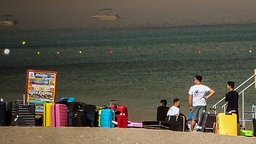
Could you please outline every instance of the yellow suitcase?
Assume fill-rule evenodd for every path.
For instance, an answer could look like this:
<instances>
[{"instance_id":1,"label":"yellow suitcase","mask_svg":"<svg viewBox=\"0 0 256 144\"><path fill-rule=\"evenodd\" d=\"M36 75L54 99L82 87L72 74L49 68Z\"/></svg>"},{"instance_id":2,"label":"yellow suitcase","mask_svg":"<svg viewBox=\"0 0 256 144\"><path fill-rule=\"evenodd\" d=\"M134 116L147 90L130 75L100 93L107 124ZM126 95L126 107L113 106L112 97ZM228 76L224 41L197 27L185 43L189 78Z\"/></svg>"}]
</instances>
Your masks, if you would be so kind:
<instances>
[{"instance_id":1,"label":"yellow suitcase","mask_svg":"<svg viewBox=\"0 0 256 144\"><path fill-rule=\"evenodd\" d=\"M236 131L238 130L237 127L238 123L237 125L237 118L236 114L231 114L219 113L216 118L216 124L217 122L216 129L216 133L218 134L234 136L237 136L238 132Z\"/></svg>"},{"instance_id":2,"label":"yellow suitcase","mask_svg":"<svg viewBox=\"0 0 256 144\"><path fill-rule=\"evenodd\" d=\"M98 112L98 125L100 128L100 121L101 109L99 109Z\"/></svg>"},{"instance_id":3,"label":"yellow suitcase","mask_svg":"<svg viewBox=\"0 0 256 144\"><path fill-rule=\"evenodd\" d=\"M51 106L55 104L53 103L44 103L44 107L43 118L43 126L46 127L50 127L51 125Z\"/></svg>"}]
</instances>

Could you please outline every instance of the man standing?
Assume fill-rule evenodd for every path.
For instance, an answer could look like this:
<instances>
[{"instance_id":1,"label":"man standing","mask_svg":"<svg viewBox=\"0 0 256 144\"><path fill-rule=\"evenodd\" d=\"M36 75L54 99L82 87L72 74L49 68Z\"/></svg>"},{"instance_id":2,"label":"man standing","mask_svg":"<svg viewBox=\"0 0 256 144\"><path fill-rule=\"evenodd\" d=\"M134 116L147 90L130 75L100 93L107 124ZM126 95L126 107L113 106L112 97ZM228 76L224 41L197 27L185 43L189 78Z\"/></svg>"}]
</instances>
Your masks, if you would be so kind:
<instances>
[{"instance_id":1,"label":"man standing","mask_svg":"<svg viewBox=\"0 0 256 144\"><path fill-rule=\"evenodd\" d=\"M215 94L215 91L207 86L201 84L202 78L202 76L198 75L197 74L194 78L194 83L195 85L190 87L188 94L189 94L188 103L191 110L192 108L192 118L191 131L193 131L197 121L199 122L202 115L205 112L206 108L206 99L207 99Z\"/></svg>"},{"instance_id":2,"label":"man standing","mask_svg":"<svg viewBox=\"0 0 256 144\"><path fill-rule=\"evenodd\" d=\"M228 81L226 86L229 92L225 95L225 102L226 102L228 106L227 105L226 113L235 113L237 116L237 123L239 124L238 106L238 102L239 94L235 91L234 90L235 83L232 81Z\"/></svg>"}]
</instances>

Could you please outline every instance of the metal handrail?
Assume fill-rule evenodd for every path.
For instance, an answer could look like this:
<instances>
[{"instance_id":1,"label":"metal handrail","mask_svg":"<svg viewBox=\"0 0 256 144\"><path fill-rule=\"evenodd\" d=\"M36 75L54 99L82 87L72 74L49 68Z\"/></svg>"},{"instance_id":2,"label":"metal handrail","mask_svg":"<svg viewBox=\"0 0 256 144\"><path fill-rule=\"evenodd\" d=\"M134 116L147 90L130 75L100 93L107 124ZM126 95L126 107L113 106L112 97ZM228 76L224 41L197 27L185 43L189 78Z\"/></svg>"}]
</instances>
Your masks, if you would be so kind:
<instances>
[{"instance_id":1,"label":"metal handrail","mask_svg":"<svg viewBox=\"0 0 256 144\"><path fill-rule=\"evenodd\" d=\"M256 76L256 73L250 77L241 84L234 89L236 91L237 90L249 81ZM217 109L217 105L222 102L225 98L224 96L223 98L213 105L212 108ZM255 84L255 81L254 82ZM251 85L250 84L250 86L251 86ZM248 88L247 87L247 89L248 89ZM244 89L244 91L245 91L245 90ZM240 94L240 93L239 92L239 94Z\"/></svg>"},{"instance_id":2,"label":"metal handrail","mask_svg":"<svg viewBox=\"0 0 256 144\"><path fill-rule=\"evenodd\" d=\"M244 92L254 84L256 83L256 81L253 81L252 83L242 90L239 94L239 95L243 93Z\"/></svg>"}]
</instances>

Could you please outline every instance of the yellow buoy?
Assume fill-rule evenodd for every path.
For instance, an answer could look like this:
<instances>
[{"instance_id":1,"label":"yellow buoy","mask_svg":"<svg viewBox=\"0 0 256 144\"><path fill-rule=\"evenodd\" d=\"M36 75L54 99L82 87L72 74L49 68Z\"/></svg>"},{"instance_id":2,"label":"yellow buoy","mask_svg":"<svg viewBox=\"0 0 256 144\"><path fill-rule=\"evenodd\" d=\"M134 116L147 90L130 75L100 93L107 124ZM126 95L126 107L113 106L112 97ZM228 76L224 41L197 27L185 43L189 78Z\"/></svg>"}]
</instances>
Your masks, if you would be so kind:
<instances>
[{"instance_id":1,"label":"yellow buoy","mask_svg":"<svg viewBox=\"0 0 256 144\"><path fill-rule=\"evenodd\" d=\"M25 45L26 43L26 41L22 41L22 45Z\"/></svg>"}]
</instances>

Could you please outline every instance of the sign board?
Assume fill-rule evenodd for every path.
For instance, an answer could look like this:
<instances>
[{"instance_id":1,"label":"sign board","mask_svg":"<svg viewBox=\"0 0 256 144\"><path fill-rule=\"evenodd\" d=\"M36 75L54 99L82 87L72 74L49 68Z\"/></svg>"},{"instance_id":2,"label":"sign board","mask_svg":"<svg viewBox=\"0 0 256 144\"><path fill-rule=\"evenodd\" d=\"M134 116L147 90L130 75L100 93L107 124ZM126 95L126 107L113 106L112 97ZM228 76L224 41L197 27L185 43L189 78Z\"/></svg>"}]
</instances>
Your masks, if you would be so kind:
<instances>
[{"instance_id":1,"label":"sign board","mask_svg":"<svg viewBox=\"0 0 256 144\"><path fill-rule=\"evenodd\" d=\"M50 102L55 103L56 99L56 95L57 77L57 72L55 71L35 70L27 70L26 79L26 88L25 99L26 103L31 104L35 104L36 106L36 113L42 113L43 111L43 104L46 102Z\"/></svg>"}]
</instances>

